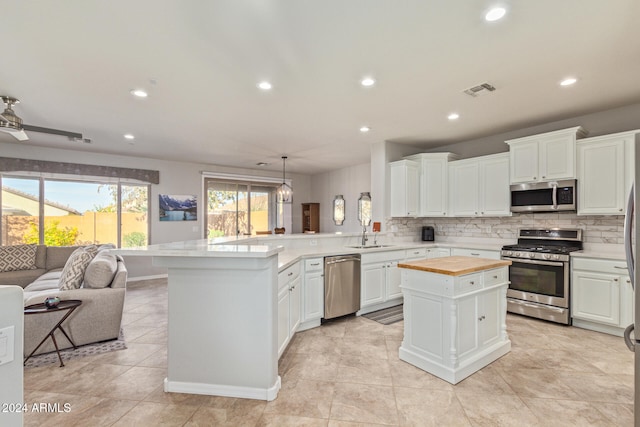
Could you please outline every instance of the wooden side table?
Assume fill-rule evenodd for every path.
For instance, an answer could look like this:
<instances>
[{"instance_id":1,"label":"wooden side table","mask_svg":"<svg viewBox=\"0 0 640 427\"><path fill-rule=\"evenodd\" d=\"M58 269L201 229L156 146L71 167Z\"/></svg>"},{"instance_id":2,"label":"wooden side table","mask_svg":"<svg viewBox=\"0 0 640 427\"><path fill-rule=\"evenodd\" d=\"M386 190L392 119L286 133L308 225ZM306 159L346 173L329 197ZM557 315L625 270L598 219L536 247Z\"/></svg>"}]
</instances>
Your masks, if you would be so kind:
<instances>
[{"instance_id":1,"label":"wooden side table","mask_svg":"<svg viewBox=\"0 0 640 427\"><path fill-rule=\"evenodd\" d=\"M24 308L24 315L30 315L61 311L67 311L64 315L28 356L24 359L23 366L31 356L40 348L47 338L51 338L53 342L60 361L60 367L64 366L54 334L57 328L60 330L72 345L75 350L77 347L63 328L62 323L82 304L82 300L63 300L55 307L48 309L44 303L29 305Z\"/></svg>"}]
</instances>

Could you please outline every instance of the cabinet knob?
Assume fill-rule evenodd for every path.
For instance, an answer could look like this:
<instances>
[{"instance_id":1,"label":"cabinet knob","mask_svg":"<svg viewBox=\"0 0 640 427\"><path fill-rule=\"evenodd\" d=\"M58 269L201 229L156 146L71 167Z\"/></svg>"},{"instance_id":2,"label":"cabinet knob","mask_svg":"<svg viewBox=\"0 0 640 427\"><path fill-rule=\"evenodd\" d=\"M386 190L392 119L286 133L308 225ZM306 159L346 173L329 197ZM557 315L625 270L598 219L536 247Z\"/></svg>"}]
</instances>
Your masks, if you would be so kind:
<instances>
[{"instance_id":1,"label":"cabinet knob","mask_svg":"<svg viewBox=\"0 0 640 427\"><path fill-rule=\"evenodd\" d=\"M533 179L534 180L536 180L538 178L534 176Z\"/></svg>"},{"instance_id":2,"label":"cabinet knob","mask_svg":"<svg viewBox=\"0 0 640 427\"><path fill-rule=\"evenodd\" d=\"M498 279L498 276L496 275L493 276L494 279Z\"/></svg>"},{"instance_id":3,"label":"cabinet knob","mask_svg":"<svg viewBox=\"0 0 640 427\"><path fill-rule=\"evenodd\" d=\"M289 272L288 275L288 276L292 276L293 274L293 272Z\"/></svg>"},{"instance_id":4,"label":"cabinet knob","mask_svg":"<svg viewBox=\"0 0 640 427\"><path fill-rule=\"evenodd\" d=\"M545 179L546 177L547 176L542 176L542 179Z\"/></svg>"},{"instance_id":5,"label":"cabinet knob","mask_svg":"<svg viewBox=\"0 0 640 427\"><path fill-rule=\"evenodd\" d=\"M622 212L623 210L624 209L620 208L619 211Z\"/></svg>"},{"instance_id":6,"label":"cabinet knob","mask_svg":"<svg viewBox=\"0 0 640 427\"><path fill-rule=\"evenodd\" d=\"M616 278L612 279L616 282L618 281L618 278Z\"/></svg>"},{"instance_id":7,"label":"cabinet knob","mask_svg":"<svg viewBox=\"0 0 640 427\"><path fill-rule=\"evenodd\" d=\"M475 281L471 281L470 284L473 285L475 284Z\"/></svg>"},{"instance_id":8,"label":"cabinet knob","mask_svg":"<svg viewBox=\"0 0 640 427\"><path fill-rule=\"evenodd\" d=\"M485 315L483 315L477 319L480 321L481 321L485 319L486 318Z\"/></svg>"},{"instance_id":9,"label":"cabinet knob","mask_svg":"<svg viewBox=\"0 0 640 427\"><path fill-rule=\"evenodd\" d=\"M627 278L626 283L630 283L629 284L632 282L628 279Z\"/></svg>"},{"instance_id":10,"label":"cabinet knob","mask_svg":"<svg viewBox=\"0 0 640 427\"><path fill-rule=\"evenodd\" d=\"M478 213L476 210L475 214L477 215Z\"/></svg>"},{"instance_id":11,"label":"cabinet knob","mask_svg":"<svg viewBox=\"0 0 640 427\"><path fill-rule=\"evenodd\" d=\"M446 212L443 212L443 215L446 215Z\"/></svg>"}]
</instances>

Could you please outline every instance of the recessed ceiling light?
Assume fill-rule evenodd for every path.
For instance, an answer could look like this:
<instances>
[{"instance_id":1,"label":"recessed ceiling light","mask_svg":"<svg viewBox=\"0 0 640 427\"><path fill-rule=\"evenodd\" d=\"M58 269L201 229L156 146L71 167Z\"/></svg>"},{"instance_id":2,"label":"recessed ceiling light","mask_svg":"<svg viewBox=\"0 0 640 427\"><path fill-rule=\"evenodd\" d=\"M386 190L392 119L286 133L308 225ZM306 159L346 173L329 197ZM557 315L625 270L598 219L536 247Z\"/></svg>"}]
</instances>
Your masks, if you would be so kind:
<instances>
[{"instance_id":1,"label":"recessed ceiling light","mask_svg":"<svg viewBox=\"0 0 640 427\"><path fill-rule=\"evenodd\" d=\"M452 113L447 116L447 118L450 120L456 120L460 117L458 113Z\"/></svg>"},{"instance_id":2,"label":"recessed ceiling light","mask_svg":"<svg viewBox=\"0 0 640 427\"><path fill-rule=\"evenodd\" d=\"M272 89L272 84L267 81L261 81L257 86L262 90L268 90Z\"/></svg>"},{"instance_id":3,"label":"recessed ceiling light","mask_svg":"<svg viewBox=\"0 0 640 427\"><path fill-rule=\"evenodd\" d=\"M560 84L562 86L569 86L575 84L577 81L577 79L573 77L569 77L561 81Z\"/></svg>"},{"instance_id":4,"label":"recessed ceiling light","mask_svg":"<svg viewBox=\"0 0 640 427\"><path fill-rule=\"evenodd\" d=\"M125 139L130 140L134 140L135 138L136 137L132 134L125 134L124 137Z\"/></svg>"},{"instance_id":5,"label":"recessed ceiling light","mask_svg":"<svg viewBox=\"0 0 640 427\"><path fill-rule=\"evenodd\" d=\"M366 77L361 80L361 85L365 87L369 87L374 85L376 80L371 77Z\"/></svg>"},{"instance_id":6,"label":"recessed ceiling light","mask_svg":"<svg viewBox=\"0 0 640 427\"><path fill-rule=\"evenodd\" d=\"M370 131L371 129L371 128L367 126L363 126L360 128L360 132L365 133Z\"/></svg>"},{"instance_id":7,"label":"recessed ceiling light","mask_svg":"<svg viewBox=\"0 0 640 427\"><path fill-rule=\"evenodd\" d=\"M149 95L148 94L145 90L141 89L134 89L129 92L136 97L145 98Z\"/></svg>"},{"instance_id":8,"label":"recessed ceiling light","mask_svg":"<svg viewBox=\"0 0 640 427\"><path fill-rule=\"evenodd\" d=\"M491 22L496 21L502 18L503 18L506 13L506 9L502 7L494 7L487 12L485 16L485 20Z\"/></svg>"}]
</instances>

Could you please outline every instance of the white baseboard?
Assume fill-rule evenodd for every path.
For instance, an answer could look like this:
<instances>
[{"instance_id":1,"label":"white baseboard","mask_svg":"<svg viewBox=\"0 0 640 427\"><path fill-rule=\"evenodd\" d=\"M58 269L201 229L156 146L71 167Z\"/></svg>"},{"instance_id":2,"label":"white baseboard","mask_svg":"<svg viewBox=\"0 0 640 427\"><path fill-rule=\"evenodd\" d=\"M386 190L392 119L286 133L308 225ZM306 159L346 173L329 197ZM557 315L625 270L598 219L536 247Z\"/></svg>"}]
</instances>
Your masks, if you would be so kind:
<instances>
[{"instance_id":1,"label":"white baseboard","mask_svg":"<svg viewBox=\"0 0 640 427\"><path fill-rule=\"evenodd\" d=\"M168 274L164 273L166 274L152 275L147 276L129 277L127 278L127 282L134 282L148 280L166 278L168 277Z\"/></svg>"},{"instance_id":2,"label":"white baseboard","mask_svg":"<svg viewBox=\"0 0 640 427\"><path fill-rule=\"evenodd\" d=\"M253 399L271 401L275 400L281 387L281 377L278 376L274 385L267 389L227 385L209 384L187 382L175 381L171 381L166 377L164 381L164 392L171 392L231 397Z\"/></svg>"}]
</instances>

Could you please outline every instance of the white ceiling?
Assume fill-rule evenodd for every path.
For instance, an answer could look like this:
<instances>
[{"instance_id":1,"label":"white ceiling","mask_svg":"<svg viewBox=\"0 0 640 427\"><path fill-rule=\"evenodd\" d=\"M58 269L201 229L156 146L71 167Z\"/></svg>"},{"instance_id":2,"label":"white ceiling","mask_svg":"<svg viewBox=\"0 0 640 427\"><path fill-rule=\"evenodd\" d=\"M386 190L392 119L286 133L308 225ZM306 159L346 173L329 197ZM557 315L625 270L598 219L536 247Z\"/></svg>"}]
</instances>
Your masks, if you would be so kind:
<instances>
[{"instance_id":1,"label":"white ceiling","mask_svg":"<svg viewBox=\"0 0 640 427\"><path fill-rule=\"evenodd\" d=\"M507 16L499 22L486 23L482 15L495 2L480 0L281 0L188 1L184 0L63 0L2 2L0 93L21 99L14 111L28 124L80 132L94 141L89 145L35 132L25 144L252 168L261 160L272 163L266 169L281 170L281 155L288 154L287 171L308 174L369 162L369 143L387 140L432 147L517 129L640 101L640 0L506 0ZM487 81L498 90L475 98L462 94L463 90ZM570 74L580 79L575 86L562 88L557 83ZM128 91L141 87L150 92L147 99L135 99ZM364 88L358 82L365 75L376 77L376 87ZM255 85L262 79L272 81L273 90L262 92ZM122 139L127 131L137 136L134 145ZM18 143L8 134L0 133L0 142ZM461 119L451 123L446 116L456 110ZM373 128L367 135L358 131L363 124Z\"/></svg>"}]
</instances>

